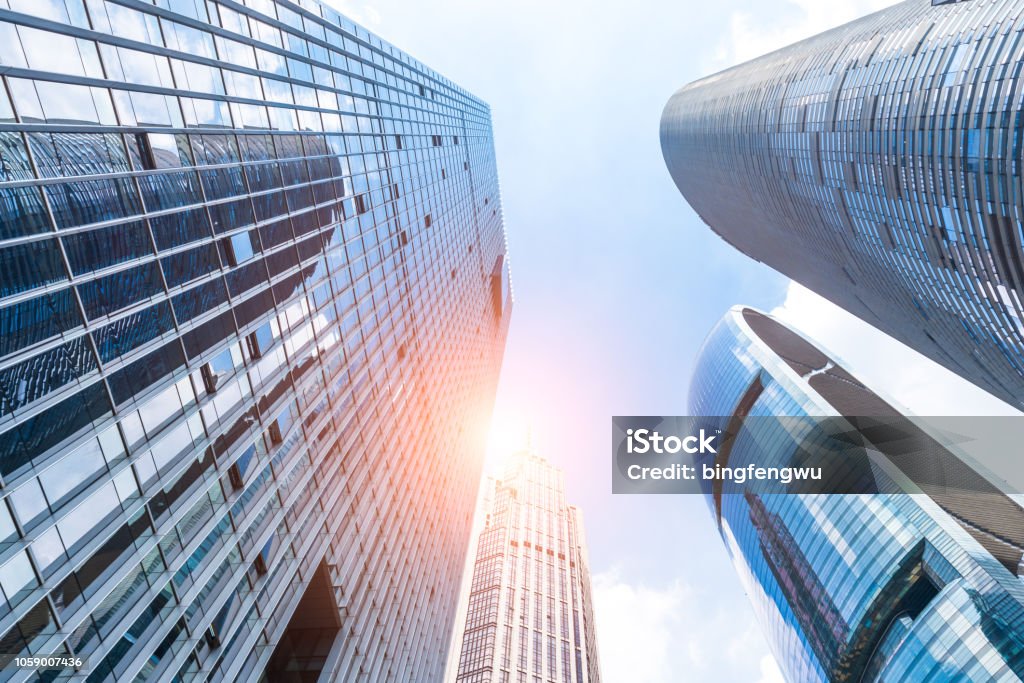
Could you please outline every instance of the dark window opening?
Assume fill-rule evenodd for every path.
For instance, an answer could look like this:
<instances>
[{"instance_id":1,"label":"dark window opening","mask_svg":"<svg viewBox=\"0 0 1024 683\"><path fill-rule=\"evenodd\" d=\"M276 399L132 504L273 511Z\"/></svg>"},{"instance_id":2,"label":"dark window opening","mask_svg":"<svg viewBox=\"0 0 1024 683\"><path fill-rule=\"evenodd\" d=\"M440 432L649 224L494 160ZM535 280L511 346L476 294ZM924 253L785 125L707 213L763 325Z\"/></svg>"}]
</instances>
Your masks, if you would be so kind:
<instances>
[{"instance_id":1,"label":"dark window opening","mask_svg":"<svg viewBox=\"0 0 1024 683\"><path fill-rule=\"evenodd\" d=\"M301 683L318 680L335 639L341 630L341 626L338 609L326 563L321 562L300 601L260 680L267 683Z\"/></svg>"},{"instance_id":2,"label":"dark window opening","mask_svg":"<svg viewBox=\"0 0 1024 683\"><path fill-rule=\"evenodd\" d=\"M135 135L135 138L139 153L139 159L144 170L153 170L157 168L154 152L147 133L140 133Z\"/></svg>"},{"instance_id":3,"label":"dark window opening","mask_svg":"<svg viewBox=\"0 0 1024 683\"><path fill-rule=\"evenodd\" d=\"M432 218L431 214L426 214L424 218L424 224L426 228L430 228L432 224Z\"/></svg>"}]
</instances>

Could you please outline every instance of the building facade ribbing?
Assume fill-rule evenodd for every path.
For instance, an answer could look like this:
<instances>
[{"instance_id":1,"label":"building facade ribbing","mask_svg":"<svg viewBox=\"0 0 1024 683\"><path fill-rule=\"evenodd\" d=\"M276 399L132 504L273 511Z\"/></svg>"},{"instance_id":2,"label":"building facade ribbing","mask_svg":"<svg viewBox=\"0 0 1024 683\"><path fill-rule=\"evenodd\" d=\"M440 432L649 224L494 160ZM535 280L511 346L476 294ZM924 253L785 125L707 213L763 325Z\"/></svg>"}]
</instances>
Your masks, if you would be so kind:
<instances>
[{"instance_id":1,"label":"building facade ribbing","mask_svg":"<svg viewBox=\"0 0 1024 683\"><path fill-rule=\"evenodd\" d=\"M1019 0L973 0L935 5L927 0L910 0L686 86L673 95L662 116L661 135L664 158L679 189L701 218L732 246L790 277L1017 407L1024 405L1024 150L1024 3Z\"/></svg>"},{"instance_id":2,"label":"building facade ribbing","mask_svg":"<svg viewBox=\"0 0 1024 683\"><path fill-rule=\"evenodd\" d=\"M310 1L90 0L0 0L0 635L0 656L73 654L90 666L58 675L86 680L440 681L450 640L482 460L483 430L492 404L512 300L488 105L326 6ZM34 679L31 670L5 666L0 679Z\"/></svg>"}]
</instances>

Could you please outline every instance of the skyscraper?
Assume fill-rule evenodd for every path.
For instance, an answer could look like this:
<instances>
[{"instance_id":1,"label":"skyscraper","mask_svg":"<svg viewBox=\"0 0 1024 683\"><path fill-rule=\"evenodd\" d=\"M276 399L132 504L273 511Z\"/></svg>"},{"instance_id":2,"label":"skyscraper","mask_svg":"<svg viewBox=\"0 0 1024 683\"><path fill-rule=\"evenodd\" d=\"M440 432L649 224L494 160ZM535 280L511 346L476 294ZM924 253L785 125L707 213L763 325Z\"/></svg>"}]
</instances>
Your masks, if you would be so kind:
<instances>
[{"instance_id":1,"label":"skyscraper","mask_svg":"<svg viewBox=\"0 0 1024 683\"><path fill-rule=\"evenodd\" d=\"M582 517L578 509L566 503L563 473L530 449L515 453L502 480L487 480L482 497L482 519L477 532L475 561L469 586L461 647L452 651L458 658L457 667L452 666L457 683L601 683L589 572Z\"/></svg>"},{"instance_id":2,"label":"skyscraper","mask_svg":"<svg viewBox=\"0 0 1024 683\"><path fill-rule=\"evenodd\" d=\"M1020 579L1022 511L1011 499L958 469L951 453L928 452L928 462L964 478L957 495L903 493L895 481L901 477L930 489L921 473L903 461L905 443L894 444L878 437L892 430L865 430L863 416L890 419L894 409L813 344L772 318L751 309L734 308L710 334L699 357L691 385L689 412L730 433L716 453L696 457L709 465L786 467L803 458L818 437L815 430L793 427L792 417L830 417L848 422L844 433L851 444L858 440L883 456L872 463L870 476L847 494L761 493L752 485L726 481L706 491L713 517L778 662L790 681L1024 681L1024 584Z\"/></svg>"},{"instance_id":3,"label":"skyscraper","mask_svg":"<svg viewBox=\"0 0 1024 683\"><path fill-rule=\"evenodd\" d=\"M701 218L732 246L797 281L1013 405L1024 406L1024 204L1020 51L1024 4L1018 0L975 0L940 4L924 0L908 1L681 88L670 100L661 119L661 140L666 163L679 189Z\"/></svg>"},{"instance_id":4,"label":"skyscraper","mask_svg":"<svg viewBox=\"0 0 1024 683\"><path fill-rule=\"evenodd\" d=\"M0 649L3 679L27 680L33 672L10 666L12 656L70 654L88 660L87 680L264 680L439 681L445 664L482 461L483 431L493 400L511 302L489 108L484 102L324 5L306 0L200 1L0 0Z\"/></svg>"}]
</instances>

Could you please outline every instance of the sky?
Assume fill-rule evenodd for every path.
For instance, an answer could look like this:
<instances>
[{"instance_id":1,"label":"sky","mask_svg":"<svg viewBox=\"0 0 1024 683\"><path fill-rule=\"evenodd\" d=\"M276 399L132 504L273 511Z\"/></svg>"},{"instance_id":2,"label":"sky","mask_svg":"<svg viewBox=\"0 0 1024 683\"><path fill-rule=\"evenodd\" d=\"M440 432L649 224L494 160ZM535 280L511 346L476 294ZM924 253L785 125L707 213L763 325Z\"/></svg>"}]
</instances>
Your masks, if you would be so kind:
<instances>
[{"instance_id":1,"label":"sky","mask_svg":"<svg viewBox=\"0 0 1024 683\"><path fill-rule=\"evenodd\" d=\"M523 444L529 428L536 449L565 470L569 499L585 512L604 680L613 683L776 683L782 679L702 500L689 496L611 496L609 435L611 415L684 415L689 374L703 337L732 305L741 303L772 312L820 342L870 386L919 414L1006 414L1009 407L778 274L734 251L702 224L673 185L662 159L658 137L660 114L670 95L685 83L895 3L891 0L554 0L331 0L342 12L488 102L492 109L498 167L516 298L488 453L488 470L498 472L500 457Z\"/></svg>"}]
</instances>

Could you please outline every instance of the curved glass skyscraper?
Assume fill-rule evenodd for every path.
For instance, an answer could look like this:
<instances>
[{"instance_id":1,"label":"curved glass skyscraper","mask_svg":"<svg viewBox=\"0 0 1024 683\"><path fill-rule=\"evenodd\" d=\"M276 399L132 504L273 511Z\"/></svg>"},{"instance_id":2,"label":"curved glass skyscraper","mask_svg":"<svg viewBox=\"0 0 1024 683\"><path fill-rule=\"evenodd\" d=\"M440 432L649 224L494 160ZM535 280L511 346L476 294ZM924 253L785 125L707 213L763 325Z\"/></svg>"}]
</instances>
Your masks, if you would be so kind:
<instances>
[{"instance_id":1,"label":"curved glass skyscraper","mask_svg":"<svg viewBox=\"0 0 1024 683\"><path fill-rule=\"evenodd\" d=\"M704 221L733 246L799 282L1019 408L1024 404L1024 194L1022 190L1024 3L1020 0L970 0L934 6L929 0L908 1L684 87L672 97L662 116L661 135L664 157L678 188Z\"/></svg>"},{"instance_id":2,"label":"curved glass skyscraper","mask_svg":"<svg viewBox=\"0 0 1024 683\"><path fill-rule=\"evenodd\" d=\"M33 667L16 667L12 657L61 655L83 659L79 672L65 666L58 675L89 681L438 681L444 670L483 457L483 430L493 399L511 305L489 106L452 82L318 2L278 0L0 0L0 680L37 680Z\"/></svg>"},{"instance_id":3,"label":"curved glass skyscraper","mask_svg":"<svg viewBox=\"0 0 1024 683\"><path fill-rule=\"evenodd\" d=\"M708 502L725 544L771 646L788 680L873 682L964 681L1024 681L1024 584L997 555L1007 550L986 546L977 540L1000 534L1002 508L975 509L960 500L896 492L895 478L916 475L899 469L897 457L873 468L870 488L846 494L757 494L754 487L728 480L708 491ZM856 431L856 415L886 416L892 409L820 350L779 322L751 309L735 308L716 327L703 346L692 381L689 413L706 417L709 429L724 428L733 436L713 454L696 457L709 465L786 467L795 462L814 437L814 431L792 430L780 416L851 417L849 430ZM756 436L741 425L748 418L777 421L777 429L758 428Z\"/></svg>"}]
</instances>

